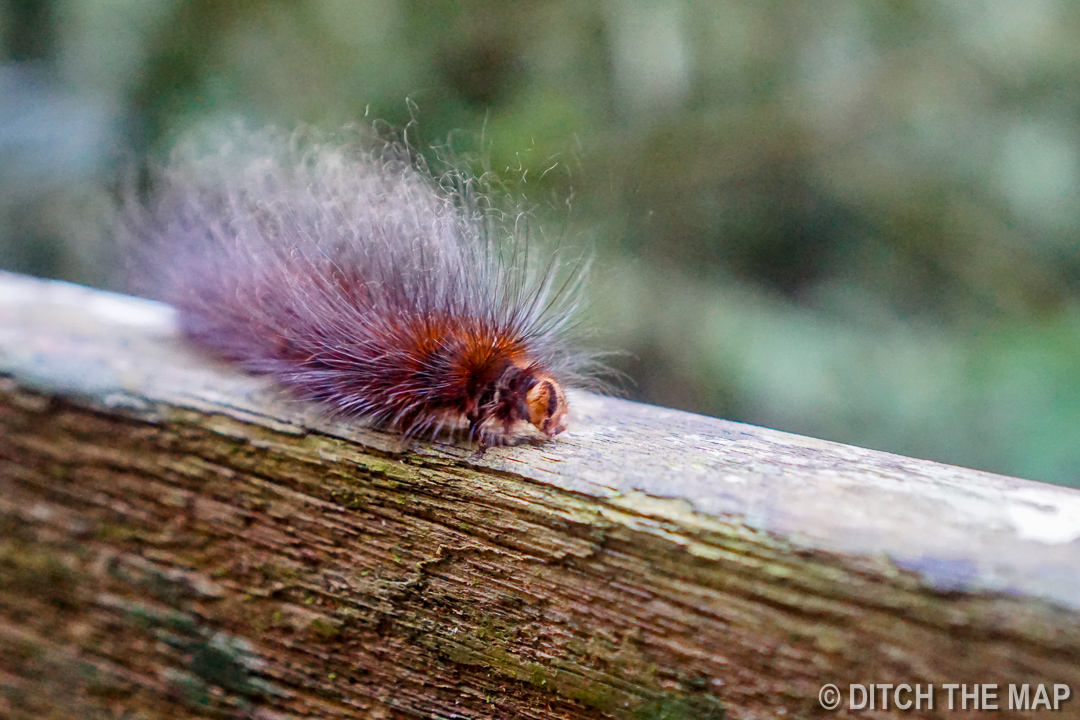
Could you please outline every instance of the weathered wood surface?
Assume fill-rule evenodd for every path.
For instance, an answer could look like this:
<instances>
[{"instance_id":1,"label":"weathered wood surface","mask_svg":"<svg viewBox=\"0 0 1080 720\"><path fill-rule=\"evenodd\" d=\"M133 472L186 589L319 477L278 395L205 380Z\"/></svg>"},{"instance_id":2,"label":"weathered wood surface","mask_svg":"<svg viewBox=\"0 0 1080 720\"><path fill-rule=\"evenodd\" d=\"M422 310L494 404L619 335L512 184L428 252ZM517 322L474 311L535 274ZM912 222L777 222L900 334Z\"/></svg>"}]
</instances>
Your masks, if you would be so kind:
<instances>
[{"instance_id":1,"label":"weathered wood surface","mask_svg":"<svg viewBox=\"0 0 1080 720\"><path fill-rule=\"evenodd\" d=\"M724 718L824 717L816 697L823 683L1067 683L1074 696L1055 717L1077 716L1080 671L1080 491L931 463L613 399L574 394L575 421L567 433L542 446L492 449L478 459L472 450L436 442L403 447L395 436L326 420L260 379L235 371L189 347L174 331L172 312L160 304L0 273L0 717ZM905 716L964 716L944 709L940 689L934 711Z\"/></svg>"}]
</instances>

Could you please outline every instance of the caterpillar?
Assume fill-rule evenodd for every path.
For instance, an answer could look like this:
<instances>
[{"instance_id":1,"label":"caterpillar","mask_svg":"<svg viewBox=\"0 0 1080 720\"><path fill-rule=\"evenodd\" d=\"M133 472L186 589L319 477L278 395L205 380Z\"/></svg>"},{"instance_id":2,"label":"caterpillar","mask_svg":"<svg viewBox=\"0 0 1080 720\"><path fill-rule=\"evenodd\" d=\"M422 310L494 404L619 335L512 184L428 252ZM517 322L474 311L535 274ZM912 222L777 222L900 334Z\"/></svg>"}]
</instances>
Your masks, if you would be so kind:
<instances>
[{"instance_id":1,"label":"caterpillar","mask_svg":"<svg viewBox=\"0 0 1080 720\"><path fill-rule=\"evenodd\" d=\"M150 190L125 204L119 225L136 257L136 276L145 293L176 307L182 332L193 342L254 373L268 375L302 399L316 401L330 412L414 436L468 430L468 439L485 447L528 437L544 441L564 431L570 416L565 387L585 379L593 356L571 350L569 341L586 273L584 255L567 267L556 251L542 257L530 247L527 216L500 214L481 182L454 170L435 176L404 143L367 136L329 139L268 130L234 136L209 153L186 147L151 174Z\"/></svg>"}]
</instances>

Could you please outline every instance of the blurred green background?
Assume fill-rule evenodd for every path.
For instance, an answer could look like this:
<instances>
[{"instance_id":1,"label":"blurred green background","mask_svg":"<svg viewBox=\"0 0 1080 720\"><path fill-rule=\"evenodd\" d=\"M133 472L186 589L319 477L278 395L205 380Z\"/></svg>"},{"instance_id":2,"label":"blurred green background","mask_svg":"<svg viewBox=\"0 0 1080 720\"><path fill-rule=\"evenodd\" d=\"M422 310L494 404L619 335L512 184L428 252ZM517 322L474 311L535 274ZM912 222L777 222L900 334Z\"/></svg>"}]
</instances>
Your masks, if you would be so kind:
<instances>
[{"instance_id":1,"label":"blurred green background","mask_svg":"<svg viewBox=\"0 0 1080 720\"><path fill-rule=\"evenodd\" d=\"M925 458L1078 486L1080 473L1080 4L1064 0L622 0L427 0L0 0L0 268L108 286L114 258L100 221L118 168L145 154L165 153L179 134L240 115L251 125L313 123L331 128L378 118L399 127L413 120L412 142L487 153L491 168L536 203L544 220L595 243L599 257L591 322L604 332L602 345L629 351L613 363L633 379L627 394L636 399Z\"/></svg>"}]
</instances>

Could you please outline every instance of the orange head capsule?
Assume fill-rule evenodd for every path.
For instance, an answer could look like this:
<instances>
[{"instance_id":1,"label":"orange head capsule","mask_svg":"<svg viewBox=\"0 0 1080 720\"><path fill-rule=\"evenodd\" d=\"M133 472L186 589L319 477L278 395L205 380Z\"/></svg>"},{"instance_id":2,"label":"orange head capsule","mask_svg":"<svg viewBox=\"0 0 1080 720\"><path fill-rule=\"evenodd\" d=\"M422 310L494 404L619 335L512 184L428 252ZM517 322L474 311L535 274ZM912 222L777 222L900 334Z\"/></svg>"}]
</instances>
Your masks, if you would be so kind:
<instances>
[{"instance_id":1,"label":"orange head capsule","mask_svg":"<svg viewBox=\"0 0 1080 720\"><path fill-rule=\"evenodd\" d=\"M565 431L568 414L568 407L564 392L559 384L552 379L545 377L539 377L536 384L526 393L526 404L528 411L528 421L540 431L550 437Z\"/></svg>"},{"instance_id":2,"label":"orange head capsule","mask_svg":"<svg viewBox=\"0 0 1080 720\"><path fill-rule=\"evenodd\" d=\"M485 433L485 426L490 427L489 421L497 426L501 425L503 437L509 437L513 428L518 422L528 422L548 438L565 431L568 417L568 405L562 386L547 373L545 369L535 364L527 364L519 358L515 361L507 361L495 382L478 384L463 408L470 423L470 436L481 438L485 443L491 440L499 443L502 438Z\"/></svg>"}]
</instances>

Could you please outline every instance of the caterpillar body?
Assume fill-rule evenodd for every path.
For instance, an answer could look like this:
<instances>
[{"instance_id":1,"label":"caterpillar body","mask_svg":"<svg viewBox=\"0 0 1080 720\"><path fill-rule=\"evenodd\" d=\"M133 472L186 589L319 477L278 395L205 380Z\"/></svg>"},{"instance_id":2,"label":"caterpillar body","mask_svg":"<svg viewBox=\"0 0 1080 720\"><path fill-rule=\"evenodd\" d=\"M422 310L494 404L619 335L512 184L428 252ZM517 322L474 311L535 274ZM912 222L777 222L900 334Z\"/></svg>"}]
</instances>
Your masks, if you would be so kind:
<instances>
[{"instance_id":1,"label":"caterpillar body","mask_svg":"<svg viewBox=\"0 0 1080 720\"><path fill-rule=\"evenodd\" d=\"M416 436L467 427L469 439L484 446L509 442L529 434L545 440L565 430L569 412L564 386L579 379L591 358L571 351L567 342L585 271L561 266L554 256L536 258L525 236L486 202L484 193L458 172L435 178L401 143L385 142L373 150L370 142L308 141L268 131L233 140L212 153L182 152L157 173L149 199L128 204L122 225L137 252L142 283L152 296L176 306L182 330L192 341L256 373L270 375L301 398L320 402L330 411Z\"/></svg>"}]
</instances>

